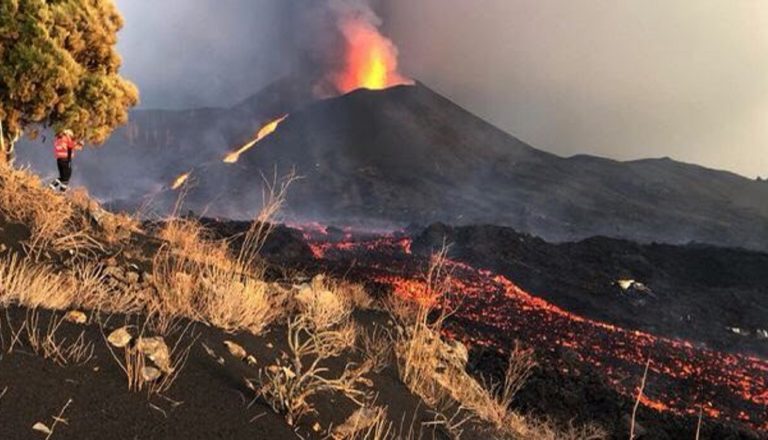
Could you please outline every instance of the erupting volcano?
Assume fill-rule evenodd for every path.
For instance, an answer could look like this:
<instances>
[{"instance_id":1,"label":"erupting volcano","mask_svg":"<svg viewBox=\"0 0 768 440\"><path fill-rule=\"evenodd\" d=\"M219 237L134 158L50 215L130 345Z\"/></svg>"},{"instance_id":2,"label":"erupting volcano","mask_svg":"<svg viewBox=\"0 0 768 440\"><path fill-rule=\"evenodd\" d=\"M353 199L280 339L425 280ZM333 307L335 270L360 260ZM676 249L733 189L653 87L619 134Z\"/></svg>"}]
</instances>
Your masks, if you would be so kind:
<instances>
[{"instance_id":1,"label":"erupting volcano","mask_svg":"<svg viewBox=\"0 0 768 440\"><path fill-rule=\"evenodd\" d=\"M414 83L398 73L398 51L393 42L381 34L375 25L359 18L349 17L341 20L340 29L345 41L344 67L342 71L333 74L333 81L336 88L342 95L361 88L372 90L379 90L401 85L409 85Z\"/></svg>"}]
</instances>

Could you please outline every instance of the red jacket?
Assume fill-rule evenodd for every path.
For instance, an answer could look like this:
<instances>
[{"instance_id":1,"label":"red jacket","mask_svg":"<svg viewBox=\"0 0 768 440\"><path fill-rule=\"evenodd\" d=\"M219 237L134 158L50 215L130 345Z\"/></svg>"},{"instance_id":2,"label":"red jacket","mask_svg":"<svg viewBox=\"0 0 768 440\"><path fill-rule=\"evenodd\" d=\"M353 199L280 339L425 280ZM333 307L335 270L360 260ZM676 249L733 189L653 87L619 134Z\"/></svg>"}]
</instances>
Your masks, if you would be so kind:
<instances>
[{"instance_id":1,"label":"red jacket","mask_svg":"<svg viewBox=\"0 0 768 440\"><path fill-rule=\"evenodd\" d=\"M54 152L56 159L73 159L75 150L79 149L80 145L73 139L65 135L61 135L56 137L54 141Z\"/></svg>"}]
</instances>

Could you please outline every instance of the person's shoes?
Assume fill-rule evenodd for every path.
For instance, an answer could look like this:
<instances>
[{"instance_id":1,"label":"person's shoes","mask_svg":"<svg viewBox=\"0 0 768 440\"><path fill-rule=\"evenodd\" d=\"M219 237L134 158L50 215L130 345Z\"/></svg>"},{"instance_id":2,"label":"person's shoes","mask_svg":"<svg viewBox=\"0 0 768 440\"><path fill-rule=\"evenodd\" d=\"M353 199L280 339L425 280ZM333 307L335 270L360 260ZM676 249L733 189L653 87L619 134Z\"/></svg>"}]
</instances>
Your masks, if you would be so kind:
<instances>
[{"instance_id":1,"label":"person's shoes","mask_svg":"<svg viewBox=\"0 0 768 440\"><path fill-rule=\"evenodd\" d=\"M49 185L50 188L55 191L61 191L61 183L59 179L54 179Z\"/></svg>"},{"instance_id":2,"label":"person's shoes","mask_svg":"<svg viewBox=\"0 0 768 440\"><path fill-rule=\"evenodd\" d=\"M68 184L66 184L60 181L58 189L61 192L67 192L68 188Z\"/></svg>"}]
</instances>

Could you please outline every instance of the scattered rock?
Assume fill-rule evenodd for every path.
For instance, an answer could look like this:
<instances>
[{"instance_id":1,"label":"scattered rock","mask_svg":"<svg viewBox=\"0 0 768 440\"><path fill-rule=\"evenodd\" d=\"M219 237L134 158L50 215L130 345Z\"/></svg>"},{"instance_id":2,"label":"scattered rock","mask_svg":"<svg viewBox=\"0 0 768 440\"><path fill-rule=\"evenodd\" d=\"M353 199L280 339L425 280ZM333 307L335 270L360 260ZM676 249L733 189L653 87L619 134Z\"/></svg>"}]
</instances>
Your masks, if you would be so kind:
<instances>
[{"instance_id":1,"label":"scattered rock","mask_svg":"<svg viewBox=\"0 0 768 440\"><path fill-rule=\"evenodd\" d=\"M131 342L133 338L128 331L128 327L125 326L113 331L107 338L110 344L118 348L122 348L127 346Z\"/></svg>"},{"instance_id":2,"label":"scattered rock","mask_svg":"<svg viewBox=\"0 0 768 440\"><path fill-rule=\"evenodd\" d=\"M156 368L148 366L143 367L141 372L143 381L146 382L152 382L160 378L162 374L162 372Z\"/></svg>"},{"instance_id":3,"label":"scattered rock","mask_svg":"<svg viewBox=\"0 0 768 440\"><path fill-rule=\"evenodd\" d=\"M171 373L173 369L171 365L170 354L170 350L162 337L157 337L145 338L143 337L138 339L136 346L138 350L146 356L163 372L167 374Z\"/></svg>"},{"instance_id":4,"label":"scattered rock","mask_svg":"<svg viewBox=\"0 0 768 440\"><path fill-rule=\"evenodd\" d=\"M246 359L246 361L249 366L253 366L257 365L257 359L252 355L248 355Z\"/></svg>"},{"instance_id":5,"label":"scattered rock","mask_svg":"<svg viewBox=\"0 0 768 440\"><path fill-rule=\"evenodd\" d=\"M36 431L41 432L47 435L51 435L53 433L51 429L47 426L40 422L38 422L33 425L32 429Z\"/></svg>"},{"instance_id":6,"label":"scattered rock","mask_svg":"<svg viewBox=\"0 0 768 440\"><path fill-rule=\"evenodd\" d=\"M80 311L76 310L72 310L65 315L65 319L69 322L82 325L86 323L88 318L86 314Z\"/></svg>"},{"instance_id":7,"label":"scattered rock","mask_svg":"<svg viewBox=\"0 0 768 440\"><path fill-rule=\"evenodd\" d=\"M762 329L758 329L756 332L758 339L768 339L768 330Z\"/></svg>"},{"instance_id":8,"label":"scattered rock","mask_svg":"<svg viewBox=\"0 0 768 440\"><path fill-rule=\"evenodd\" d=\"M735 327L726 327L726 329L733 333L738 335L741 336L749 336L749 331L747 330Z\"/></svg>"},{"instance_id":9,"label":"scattered rock","mask_svg":"<svg viewBox=\"0 0 768 440\"><path fill-rule=\"evenodd\" d=\"M226 340L228 341L224 341L224 345L226 346L229 351L231 355L243 361L248 355L245 349L240 345L232 341Z\"/></svg>"},{"instance_id":10,"label":"scattered rock","mask_svg":"<svg viewBox=\"0 0 768 440\"><path fill-rule=\"evenodd\" d=\"M315 422L312 428L314 432L319 433L322 429L321 424L320 426L319 422Z\"/></svg>"}]
</instances>

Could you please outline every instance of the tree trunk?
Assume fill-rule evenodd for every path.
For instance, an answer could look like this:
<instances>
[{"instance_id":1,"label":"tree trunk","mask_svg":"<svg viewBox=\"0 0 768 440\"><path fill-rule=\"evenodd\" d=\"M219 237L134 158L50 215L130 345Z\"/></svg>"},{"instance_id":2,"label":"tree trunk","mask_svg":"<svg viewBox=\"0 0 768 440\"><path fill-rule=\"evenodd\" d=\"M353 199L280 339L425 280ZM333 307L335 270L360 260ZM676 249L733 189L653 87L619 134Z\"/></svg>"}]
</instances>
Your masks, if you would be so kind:
<instances>
[{"instance_id":1,"label":"tree trunk","mask_svg":"<svg viewBox=\"0 0 768 440\"><path fill-rule=\"evenodd\" d=\"M2 120L0 120L0 163L7 165L12 165L15 158L15 144L20 136L16 136L12 139L6 139L4 128Z\"/></svg>"},{"instance_id":2,"label":"tree trunk","mask_svg":"<svg viewBox=\"0 0 768 440\"><path fill-rule=\"evenodd\" d=\"M5 151L5 137L4 132L2 119L0 119L0 151Z\"/></svg>"}]
</instances>

